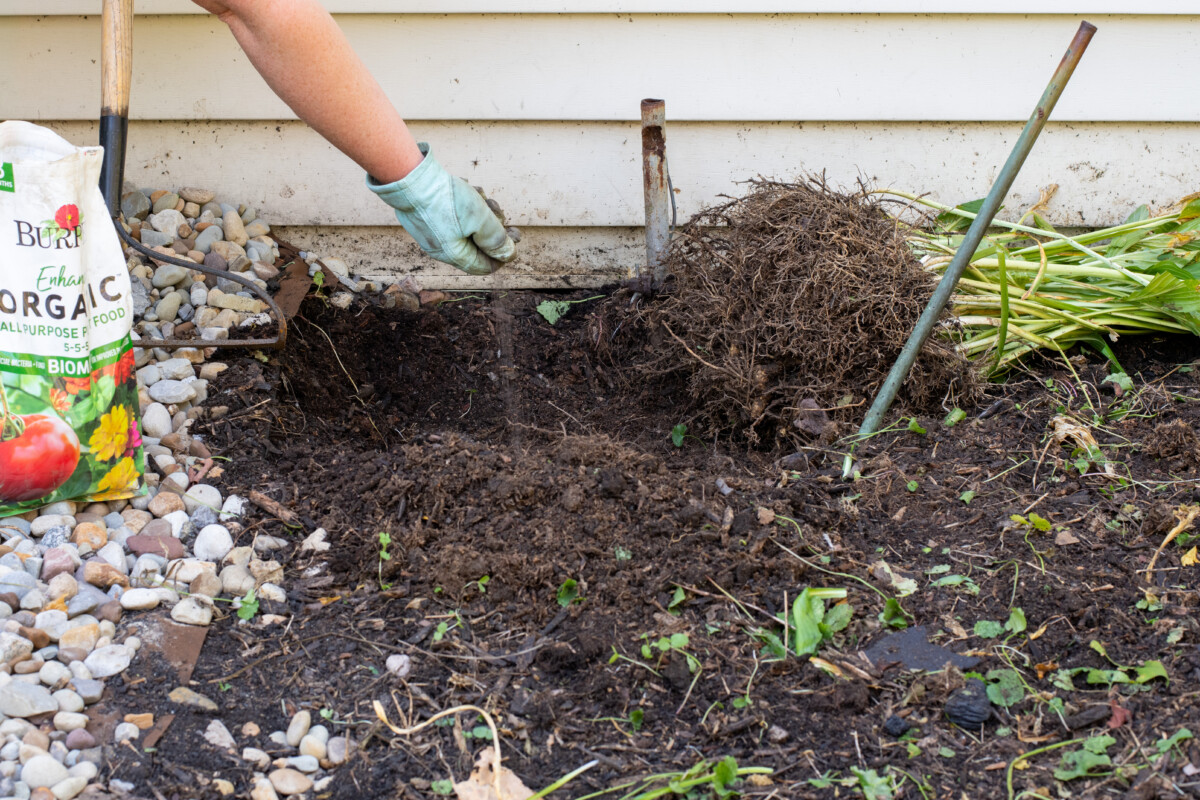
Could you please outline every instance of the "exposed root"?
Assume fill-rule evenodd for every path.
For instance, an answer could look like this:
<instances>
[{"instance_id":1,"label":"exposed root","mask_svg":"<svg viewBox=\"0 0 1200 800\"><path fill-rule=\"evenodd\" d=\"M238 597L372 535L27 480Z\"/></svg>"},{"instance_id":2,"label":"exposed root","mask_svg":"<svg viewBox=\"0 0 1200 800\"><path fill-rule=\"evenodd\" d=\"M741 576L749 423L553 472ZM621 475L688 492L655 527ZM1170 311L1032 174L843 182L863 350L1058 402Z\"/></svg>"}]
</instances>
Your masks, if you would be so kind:
<instances>
[{"instance_id":1,"label":"exposed root","mask_svg":"<svg viewBox=\"0 0 1200 800\"><path fill-rule=\"evenodd\" d=\"M919 267L905 242L903 230L862 187L849 195L832 190L821 177L810 177L794 184L756 180L747 196L701 213L678 232L667 263L675 281L662 302L646 311L650 327L667 333L643 370L653 375L685 378L695 402L694 412L714 430L739 432L755 443L773 444L806 436L800 423L805 405L831 409L841 422L855 413L846 409L876 392L933 291L933 279ZM903 389L902 401L922 409L936 405L951 389L961 402L972 400L978 385L966 361L934 336L926 346Z\"/></svg>"}]
</instances>

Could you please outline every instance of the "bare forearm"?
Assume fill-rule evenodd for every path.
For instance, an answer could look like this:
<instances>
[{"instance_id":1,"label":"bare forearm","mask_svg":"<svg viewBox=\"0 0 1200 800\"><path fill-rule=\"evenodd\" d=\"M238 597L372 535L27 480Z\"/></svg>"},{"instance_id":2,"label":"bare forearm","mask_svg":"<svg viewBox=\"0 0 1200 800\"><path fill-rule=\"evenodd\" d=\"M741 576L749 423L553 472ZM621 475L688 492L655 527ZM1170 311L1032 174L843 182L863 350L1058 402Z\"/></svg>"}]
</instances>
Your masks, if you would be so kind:
<instances>
[{"instance_id":1,"label":"bare forearm","mask_svg":"<svg viewBox=\"0 0 1200 800\"><path fill-rule=\"evenodd\" d=\"M423 157L402 118L353 50L338 26L317 0L195 0L199 5L217 14L227 24L244 51L274 92L305 122L380 182L391 182L407 175Z\"/></svg>"}]
</instances>

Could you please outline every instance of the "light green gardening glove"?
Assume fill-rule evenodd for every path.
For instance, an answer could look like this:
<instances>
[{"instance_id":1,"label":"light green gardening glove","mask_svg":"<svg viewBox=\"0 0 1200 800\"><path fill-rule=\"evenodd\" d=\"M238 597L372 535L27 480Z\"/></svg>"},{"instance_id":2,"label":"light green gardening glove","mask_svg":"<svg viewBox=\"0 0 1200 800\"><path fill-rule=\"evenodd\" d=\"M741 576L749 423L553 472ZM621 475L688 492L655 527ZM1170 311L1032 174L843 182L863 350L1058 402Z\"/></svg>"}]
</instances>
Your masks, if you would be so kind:
<instances>
[{"instance_id":1,"label":"light green gardening glove","mask_svg":"<svg viewBox=\"0 0 1200 800\"><path fill-rule=\"evenodd\" d=\"M435 259L452 265L470 274L489 274L499 266L496 262L506 262L515 258L515 243L506 232L502 222L493 212L482 195L463 180L449 175L431 154L428 143L418 143L425 159L404 178L389 184L378 184L371 176L367 176L367 186L394 209L398 220L428 255Z\"/></svg>"}]
</instances>

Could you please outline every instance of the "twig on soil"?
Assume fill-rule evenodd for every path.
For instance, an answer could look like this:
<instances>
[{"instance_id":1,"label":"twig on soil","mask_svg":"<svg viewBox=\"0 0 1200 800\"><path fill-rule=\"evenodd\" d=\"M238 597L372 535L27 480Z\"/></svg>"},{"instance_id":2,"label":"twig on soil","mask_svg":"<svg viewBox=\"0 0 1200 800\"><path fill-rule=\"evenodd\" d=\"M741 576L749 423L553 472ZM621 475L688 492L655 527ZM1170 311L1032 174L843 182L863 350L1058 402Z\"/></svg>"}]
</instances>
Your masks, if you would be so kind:
<instances>
[{"instance_id":1,"label":"twig on soil","mask_svg":"<svg viewBox=\"0 0 1200 800\"><path fill-rule=\"evenodd\" d=\"M498 798L504 798L501 787L501 759L499 733L496 725L491 715L480 707L472 705L460 705L437 713L415 726L403 728L396 727L389 720L380 702L376 699L372 704L378 719L393 732L399 735L410 736L431 725L438 720L462 711L475 711L482 717L490 730L494 748L492 773L493 780L492 785ZM392 697L398 714L403 718L403 713L393 692Z\"/></svg>"},{"instance_id":2,"label":"twig on soil","mask_svg":"<svg viewBox=\"0 0 1200 800\"><path fill-rule=\"evenodd\" d=\"M302 523L296 514L279 503L260 492L253 490L248 493L248 499L261 509L274 516L287 525L295 527L301 527Z\"/></svg>"},{"instance_id":3,"label":"twig on soil","mask_svg":"<svg viewBox=\"0 0 1200 800\"><path fill-rule=\"evenodd\" d=\"M1176 516L1179 521L1166 536L1150 560L1145 570L1147 582L1152 583L1154 566L1158 557L1168 544L1176 538L1185 530L1190 527L1200 513L1200 506L1186 506L1176 510Z\"/></svg>"}]
</instances>

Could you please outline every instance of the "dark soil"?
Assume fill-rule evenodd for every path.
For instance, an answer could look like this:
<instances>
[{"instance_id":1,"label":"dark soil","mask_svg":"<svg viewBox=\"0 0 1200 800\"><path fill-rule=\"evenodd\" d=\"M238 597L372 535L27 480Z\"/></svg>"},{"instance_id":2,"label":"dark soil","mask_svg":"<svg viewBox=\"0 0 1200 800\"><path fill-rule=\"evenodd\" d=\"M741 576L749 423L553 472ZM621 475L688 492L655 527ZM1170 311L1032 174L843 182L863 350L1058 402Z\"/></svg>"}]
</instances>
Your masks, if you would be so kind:
<instances>
[{"instance_id":1,"label":"dark soil","mask_svg":"<svg viewBox=\"0 0 1200 800\"><path fill-rule=\"evenodd\" d=\"M222 708L213 716L166 705L171 679L147 680L143 703L178 715L153 753L127 756L161 798L213 796L217 775L249 792L251 767L203 742L202 733L215 715L247 746L286 755L265 738L302 707L363 744L322 797L429 798L433 781L465 778L480 747L474 713L458 714L459 724L398 737L376 722L371 701L379 700L398 726L468 702L491 710L500 728L505 763L535 791L592 759L600 762L553 796L578 797L655 773L687 770L705 758L773 769L768 783L740 786L747 795L785 797L860 796L830 779L891 781L902 797L1004 798L1007 768L1019 754L1097 733L1114 737L1098 777L1060 783L1051 774L1075 745L1038 754L1013 773L1014 794L1177 798L1196 789L1183 768L1200 760L1190 740L1162 752L1156 743L1184 728L1200 731L1197 595L1176 543L1163 550L1149 584L1143 571L1181 505L1196 501L1197 386L1193 342L1124 342L1118 356L1135 377L1135 392L1115 398L1103 364L1079 358L1072 372L1048 362L997 386L952 429L937 415L903 419L860 447L859 480L842 483L840 452L819 435L796 453L763 451L712 435L680 410L692 406L682 385L648 382L629 365L643 347L620 322L630 296L622 291L610 301L581 303L553 328L534 311L545 294L509 293L411 314L362 302L340 313L314 297L305 301L283 353L231 359L208 401L230 411L200 426L215 454L228 453L223 489L264 492L300 516L303 532L261 516L249 528L299 540L318 525L328 530L333 549L323 556L285 554L289 603L279 624L240 623L231 615L214 625L191 681ZM1015 666L1032 691L974 731L956 728L942 714L947 697L965 682L956 668L928 674L859 655L890 632L878 618L894 591L876 562L882 560L919 587L900 604L935 644L978 659L979 675ZM849 625L809 657L774 658L754 636L806 586L846 588L853 613ZM1070 412L1091 424L1094 411L1104 424L1092 427L1118 477L1047 439L1051 417ZM1076 674L1069 690L1057 669L1113 669L1091 642L1122 666L1160 660L1169 678L1109 687ZM1009 621L1011 608L1022 608L1028 628L992 639L974 635L977 621ZM383 669L392 653L410 654L413 672L403 681ZM1051 531L1012 522L1014 513L1050 522ZM681 632L687 645L664 651L653 643ZM1114 705L1133 714L1117 728L1106 728ZM578 602L560 605L567 580L577 581ZM680 448L670 438L678 422L690 424ZM379 533L390 535L389 560L380 560ZM157 674L141 657L130 675ZM246 721L261 727L258 737L240 733Z\"/></svg>"}]
</instances>

